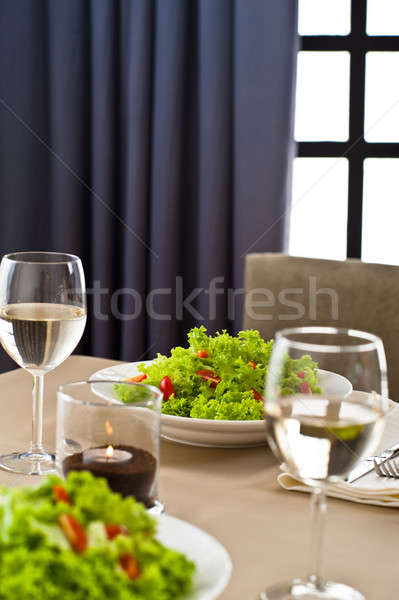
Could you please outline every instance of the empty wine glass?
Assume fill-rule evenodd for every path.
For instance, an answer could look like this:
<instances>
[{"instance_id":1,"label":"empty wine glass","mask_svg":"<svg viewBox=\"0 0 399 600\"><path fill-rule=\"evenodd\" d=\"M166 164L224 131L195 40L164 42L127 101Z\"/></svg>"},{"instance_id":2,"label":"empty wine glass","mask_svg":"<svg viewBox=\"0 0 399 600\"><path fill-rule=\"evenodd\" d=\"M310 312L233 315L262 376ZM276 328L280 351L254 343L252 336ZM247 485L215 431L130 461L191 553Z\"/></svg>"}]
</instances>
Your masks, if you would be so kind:
<instances>
[{"instance_id":1,"label":"empty wine glass","mask_svg":"<svg viewBox=\"0 0 399 600\"><path fill-rule=\"evenodd\" d=\"M41 475L55 470L54 456L43 449L42 438L43 400L43 379L45 374L59 365L72 353L81 338L86 322L86 298L84 274L80 259L73 255L49 252L19 252L4 256L0 265L0 340L3 347L14 361L33 375L32 438L30 449L25 452L14 452L0 457L0 467L17 473Z\"/></svg>"},{"instance_id":2,"label":"empty wine glass","mask_svg":"<svg viewBox=\"0 0 399 600\"><path fill-rule=\"evenodd\" d=\"M389 407L385 353L382 341L377 336L359 331L322 327L305 327L277 332L268 369L264 407L268 442L285 469L312 488L313 526L311 547L313 558L308 579L296 579L269 587L260 596L261 600L292 600L300 598L308 600L364 600L363 595L348 585L324 580L321 565L321 551L324 519L326 511L326 484L342 479L350 472L357 462L374 451L382 434L385 415Z\"/></svg>"}]
</instances>

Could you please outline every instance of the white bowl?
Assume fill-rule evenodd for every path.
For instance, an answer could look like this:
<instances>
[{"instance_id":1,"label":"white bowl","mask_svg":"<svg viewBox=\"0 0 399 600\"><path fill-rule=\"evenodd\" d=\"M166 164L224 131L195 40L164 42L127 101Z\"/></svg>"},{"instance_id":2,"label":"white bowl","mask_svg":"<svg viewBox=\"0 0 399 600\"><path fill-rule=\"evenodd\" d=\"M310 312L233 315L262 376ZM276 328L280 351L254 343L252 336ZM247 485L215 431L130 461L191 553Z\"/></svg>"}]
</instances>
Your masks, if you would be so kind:
<instances>
[{"instance_id":1,"label":"white bowl","mask_svg":"<svg viewBox=\"0 0 399 600\"><path fill-rule=\"evenodd\" d=\"M164 514L157 517L158 523L158 530L157 537L163 544L184 554L195 563L196 567L193 590L181 600L216 600L228 584L232 570L231 559L225 548L211 535L189 523L171 516Z\"/></svg>"},{"instance_id":2,"label":"white bowl","mask_svg":"<svg viewBox=\"0 0 399 600\"><path fill-rule=\"evenodd\" d=\"M235 447L248 447L266 444L265 425L263 420L242 421L199 419L162 414L162 438L185 444L197 446L230 448ZM340 375L322 370L318 371L320 385L324 393L344 398L352 392L352 385L346 378ZM154 361L139 362L120 364L103 369L91 375L90 380L125 380L138 374L138 365L143 364L149 364ZM103 383L93 383L92 388L94 393L113 402L119 402L110 392L109 384Z\"/></svg>"}]
</instances>

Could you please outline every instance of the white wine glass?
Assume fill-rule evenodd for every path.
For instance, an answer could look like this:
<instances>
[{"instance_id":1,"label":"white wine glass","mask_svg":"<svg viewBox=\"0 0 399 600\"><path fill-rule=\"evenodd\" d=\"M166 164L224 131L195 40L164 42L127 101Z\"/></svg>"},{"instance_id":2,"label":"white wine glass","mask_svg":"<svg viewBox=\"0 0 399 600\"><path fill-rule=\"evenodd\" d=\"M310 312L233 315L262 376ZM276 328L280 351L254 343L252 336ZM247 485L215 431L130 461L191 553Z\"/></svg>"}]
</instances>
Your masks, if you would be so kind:
<instances>
[{"instance_id":1,"label":"white wine glass","mask_svg":"<svg viewBox=\"0 0 399 600\"><path fill-rule=\"evenodd\" d=\"M16 473L40 475L55 471L55 456L44 450L42 441L43 419L43 382L45 374L59 365L72 353L82 336L86 322L86 297L84 273L80 259L74 255L49 252L17 252L3 257L0 266L0 340L4 349L15 362L33 375L32 438L29 450L0 456L0 467Z\"/></svg>"},{"instance_id":2,"label":"white wine glass","mask_svg":"<svg viewBox=\"0 0 399 600\"><path fill-rule=\"evenodd\" d=\"M389 408L386 360L382 341L377 336L360 331L323 327L304 327L284 330L277 332L267 374L264 406L267 436L270 445L285 470L312 488L312 508L313 516L311 546L312 561L308 577L271 585L260 596L260 600L312 600L364 600L364 596L348 585L324 580L322 565L322 553L323 533L326 510L326 486L345 477L361 459L373 453L383 432L385 416Z\"/></svg>"}]
</instances>

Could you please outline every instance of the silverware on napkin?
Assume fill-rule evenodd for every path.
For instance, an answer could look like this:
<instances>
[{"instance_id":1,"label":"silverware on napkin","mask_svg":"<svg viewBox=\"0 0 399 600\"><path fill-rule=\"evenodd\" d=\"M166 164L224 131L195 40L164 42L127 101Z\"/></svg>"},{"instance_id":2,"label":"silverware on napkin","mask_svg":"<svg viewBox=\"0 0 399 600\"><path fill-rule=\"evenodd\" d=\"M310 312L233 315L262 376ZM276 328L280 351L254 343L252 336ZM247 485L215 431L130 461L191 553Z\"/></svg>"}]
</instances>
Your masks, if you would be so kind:
<instances>
[{"instance_id":1,"label":"silverware on napkin","mask_svg":"<svg viewBox=\"0 0 399 600\"><path fill-rule=\"evenodd\" d=\"M378 456L369 457L361 461L349 474L345 479L345 483L352 483L375 470L373 461L377 459L381 461L379 464L384 464L386 461L399 456L399 443L398 443L383 452Z\"/></svg>"},{"instance_id":2,"label":"silverware on napkin","mask_svg":"<svg viewBox=\"0 0 399 600\"><path fill-rule=\"evenodd\" d=\"M382 477L386 477L390 478L399 479L399 471L394 459L395 458L389 458L379 463L375 460L373 461L375 470L378 475Z\"/></svg>"}]
</instances>

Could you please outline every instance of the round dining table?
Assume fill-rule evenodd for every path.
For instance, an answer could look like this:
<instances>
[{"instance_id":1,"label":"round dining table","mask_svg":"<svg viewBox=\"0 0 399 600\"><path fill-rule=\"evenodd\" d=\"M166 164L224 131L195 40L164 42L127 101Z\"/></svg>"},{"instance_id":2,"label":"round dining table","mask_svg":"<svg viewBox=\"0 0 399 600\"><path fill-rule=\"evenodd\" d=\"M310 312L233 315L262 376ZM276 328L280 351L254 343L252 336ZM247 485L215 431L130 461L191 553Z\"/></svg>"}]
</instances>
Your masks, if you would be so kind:
<instances>
[{"instance_id":1,"label":"round dining table","mask_svg":"<svg viewBox=\"0 0 399 600\"><path fill-rule=\"evenodd\" d=\"M308 494L285 491L277 484L278 465L270 449L266 446L247 448L209 448L189 446L163 440L161 450L160 495L167 513L192 523L216 537L229 552L233 565L231 580L219 600L256 600L261 590L271 583L307 575L310 537L310 503ZM363 505L336 499L329 499L325 551L325 572L328 579L350 584L364 593L367 600L398 600L399 596L399 514L396 509ZM32 379L30 374L21 369L16 369L0 375L0 453L27 449L31 433L31 399ZM118 363L107 359L74 355L45 377L44 438L46 449L55 450L56 392L58 386L67 382L86 380L98 370ZM13 474L0 470L0 485L17 486L35 484L39 478Z\"/></svg>"}]
</instances>

